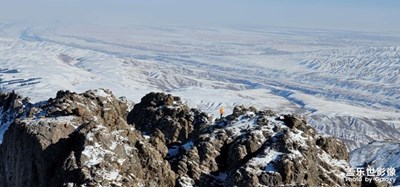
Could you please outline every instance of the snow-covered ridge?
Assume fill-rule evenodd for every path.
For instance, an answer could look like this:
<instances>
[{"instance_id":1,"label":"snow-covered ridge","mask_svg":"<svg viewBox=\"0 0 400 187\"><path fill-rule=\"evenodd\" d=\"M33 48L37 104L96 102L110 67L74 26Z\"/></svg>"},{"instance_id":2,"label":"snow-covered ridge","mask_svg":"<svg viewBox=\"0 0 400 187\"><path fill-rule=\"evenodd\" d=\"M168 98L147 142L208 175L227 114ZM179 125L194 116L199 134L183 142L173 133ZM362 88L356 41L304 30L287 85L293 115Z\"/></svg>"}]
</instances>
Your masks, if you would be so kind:
<instances>
[{"instance_id":1,"label":"snow-covered ridge","mask_svg":"<svg viewBox=\"0 0 400 187\"><path fill-rule=\"evenodd\" d=\"M362 166L366 164L372 167L377 168L381 168L385 169L385 175L387 175L387 169L394 168L396 172L395 175L397 179L396 180L395 185L400 185L400 143L383 141L375 141L377 142L372 142L367 145L355 150L351 152L350 157L350 163L354 168Z\"/></svg>"},{"instance_id":2,"label":"snow-covered ridge","mask_svg":"<svg viewBox=\"0 0 400 187\"><path fill-rule=\"evenodd\" d=\"M302 184L319 184L340 185L349 184L343 180L345 172L349 167L347 162L348 156L346 145L334 138L318 135L314 129L300 116L284 115L278 115L268 110L257 111L254 107L247 108L242 106L235 107L231 115L215 120L206 120L209 116L183 106L175 106L172 96L161 93L150 93L141 100L128 115L128 122L133 124L145 134L148 140L154 141L154 137L164 137L168 150L166 157L174 170L178 174L178 183L189 186L196 185L225 186L254 184L255 185ZM325 174L321 175L304 174L317 172L317 170ZM250 178L244 177L249 175L254 176ZM285 167L290 164L294 167ZM317 166L311 168L307 165Z\"/></svg>"},{"instance_id":3,"label":"snow-covered ridge","mask_svg":"<svg viewBox=\"0 0 400 187\"><path fill-rule=\"evenodd\" d=\"M309 54L302 60L301 64L313 70L309 78L304 78L304 82L316 81L325 84L325 87L330 88L333 93L338 93L337 97L358 102L362 102L360 98L364 98L364 102L373 105L381 105L399 109L399 95L400 71L400 47L372 47L368 48L364 47L363 48L347 49L324 50ZM347 96L345 95L341 96L339 95L342 91L352 93ZM362 96L359 98L356 96Z\"/></svg>"},{"instance_id":4,"label":"snow-covered ridge","mask_svg":"<svg viewBox=\"0 0 400 187\"><path fill-rule=\"evenodd\" d=\"M388 85L393 84L400 83L400 47L373 47L369 48L364 48L348 50L330 50L322 51L319 53L314 53L307 56L305 58L301 64L305 65L309 68L332 74L339 74L372 82L377 82Z\"/></svg>"},{"instance_id":5,"label":"snow-covered ridge","mask_svg":"<svg viewBox=\"0 0 400 187\"><path fill-rule=\"evenodd\" d=\"M383 121L365 118L360 118L352 116L329 116L317 114L309 116L309 122L312 126L320 131L320 132L335 136L343 141L347 144L349 150L353 150L375 141L380 141L399 142L400 134L398 130L393 124L391 125Z\"/></svg>"}]
</instances>

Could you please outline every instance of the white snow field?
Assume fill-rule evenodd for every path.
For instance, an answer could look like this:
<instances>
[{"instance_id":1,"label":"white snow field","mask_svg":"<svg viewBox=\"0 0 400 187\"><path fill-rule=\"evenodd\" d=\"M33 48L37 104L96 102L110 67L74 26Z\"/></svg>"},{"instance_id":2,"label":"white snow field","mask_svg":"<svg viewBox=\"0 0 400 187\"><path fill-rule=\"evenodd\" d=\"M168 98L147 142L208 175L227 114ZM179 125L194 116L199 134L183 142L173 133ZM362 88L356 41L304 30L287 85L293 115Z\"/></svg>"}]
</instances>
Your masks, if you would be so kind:
<instances>
[{"instance_id":1,"label":"white snow field","mask_svg":"<svg viewBox=\"0 0 400 187\"><path fill-rule=\"evenodd\" d=\"M400 141L400 36L392 33L371 33L280 28L269 27L259 28L203 28L168 26L159 27L149 26L128 26L121 28L91 25L66 27L62 26L47 27L35 25L0 23L0 91L5 92L14 90L36 102L52 98L59 89L80 92L90 89L105 88L112 90L117 96L125 96L136 103L147 93L153 91L163 91L179 96L190 105L217 116L219 107L224 106L228 112L236 105L254 106L261 109L266 108L282 112L295 112L306 116L311 124L321 132L339 137L346 142L350 151L354 150L374 141L392 144Z\"/></svg>"}]
</instances>

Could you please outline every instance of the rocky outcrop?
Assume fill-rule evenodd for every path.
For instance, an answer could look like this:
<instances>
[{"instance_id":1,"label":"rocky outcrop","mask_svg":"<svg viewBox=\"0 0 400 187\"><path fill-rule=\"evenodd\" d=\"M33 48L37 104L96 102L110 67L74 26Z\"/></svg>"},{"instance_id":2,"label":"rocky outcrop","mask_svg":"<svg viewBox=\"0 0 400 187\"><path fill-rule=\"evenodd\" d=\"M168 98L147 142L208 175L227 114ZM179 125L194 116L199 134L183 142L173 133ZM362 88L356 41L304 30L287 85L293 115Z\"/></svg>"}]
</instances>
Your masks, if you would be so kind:
<instances>
[{"instance_id":1,"label":"rocky outcrop","mask_svg":"<svg viewBox=\"0 0 400 187\"><path fill-rule=\"evenodd\" d=\"M0 148L0 186L81 186L175 186L175 173L171 170L168 162L164 160L165 155L162 154L143 137L141 133L126 123L127 107L126 103L112 95L109 90L97 90L78 94L66 91L59 91L56 98L25 108L24 115L16 119L10 126L4 136L4 141Z\"/></svg>"},{"instance_id":2,"label":"rocky outcrop","mask_svg":"<svg viewBox=\"0 0 400 187\"><path fill-rule=\"evenodd\" d=\"M178 177L177 186L263 186L293 185L328 186L360 186L360 182L344 181L346 171L350 168L348 164L349 156L345 145L335 138L318 135L316 131L306 123L305 119L292 115L278 115L271 111L257 111L254 107L247 108L240 106L235 107L231 114L222 119L218 119L213 123L208 123L204 114L202 123L195 124L190 120L190 128L179 118L193 119L193 115L188 108L169 95L158 93L151 93L143 98L128 115L128 121L146 134L157 134L166 135L166 145L168 149L167 158ZM177 136L180 131L187 132L186 128L192 130L184 136Z\"/></svg>"},{"instance_id":3,"label":"rocky outcrop","mask_svg":"<svg viewBox=\"0 0 400 187\"><path fill-rule=\"evenodd\" d=\"M206 113L202 113L196 109L191 109L187 106L182 104L179 97L173 97L172 95L163 93L149 93L141 99L141 102L135 105L132 111L129 112L127 121L145 134L151 135L154 132L159 132L163 133L166 143L169 144L176 142L182 142L193 137L192 136L196 125L197 127L208 122Z\"/></svg>"},{"instance_id":4,"label":"rocky outcrop","mask_svg":"<svg viewBox=\"0 0 400 187\"><path fill-rule=\"evenodd\" d=\"M56 98L43 102L33 104L14 93L0 95L2 126L6 120L9 126L4 136L4 140L0 147L0 186L162 186L331 186L360 186L361 182L344 180L346 171L350 168L348 162L349 156L345 145L336 138L319 135L302 117L294 115L280 115L273 112L239 106L235 107L232 113L224 118L212 120L204 113L196 109L191 109L182 103L179 97L161 93L149 93L129 113L126 99L117 99L110 91L100 89L79 94L67 91L58 92Z\"/></svg>"},{"instance_id":5,"label":"rocky outcrop","mask_svg":"<svg viewBox=\"0 0 400 187\"><path fill-rule=\"evenodd\" d=\"M305 123L305 119L290 115L277 116L272 111L257 111L251 109L238 108L234 109L235 118L228 116L226 120L219 121L206 132L200 135L193 147L185 151L175 168L180 177L190 178L200 186L207 186L211 183L215 186L258 186L263 185L268 186L291 185L298 186L302 185L319 186L360 186L358 182L347 182L343 179L348 168L348 156L345 145L337 140L333 141L331 137L323 137L317 134L315 130Z\"/></svg>"}]
</instances>

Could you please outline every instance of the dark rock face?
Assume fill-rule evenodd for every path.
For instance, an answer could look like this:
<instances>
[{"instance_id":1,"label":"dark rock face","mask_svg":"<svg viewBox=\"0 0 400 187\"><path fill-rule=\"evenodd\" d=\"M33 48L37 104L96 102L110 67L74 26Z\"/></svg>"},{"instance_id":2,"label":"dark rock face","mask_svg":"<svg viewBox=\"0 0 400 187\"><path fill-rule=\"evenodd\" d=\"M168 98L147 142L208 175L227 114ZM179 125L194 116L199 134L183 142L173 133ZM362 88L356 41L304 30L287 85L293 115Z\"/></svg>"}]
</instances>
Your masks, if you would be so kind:
<instances>
[{"instance_id":1,"label":"dark rock face","mask_svg":"<svg viewBox=\"0 0 400 187\"><path fill-rule=\"evenodd\" d=\"M316 144L334 158L337 159L342 159L348 161L349 161L349 154L345 145L343 142L333 137L319 137L316 142Z\"/></svg>"},{"instance_id":2,"label":"dark rock face","mask_svg":"<svg viewBox=\"0 0 400 187\"><path fill-rule=\"evenodd\" d=\"M126 123L127 107L125 103L117 99L108 90L97 90L79 94L61 91L57 93L57 97L26 109L27 118L17 118L10 126L4 137L4 141L0 148L0 186L61 186L65 185L108 186L175 186L175 174L170 168L169 163L164 160L165 155L162 154L143 137L141 133Z\"/></svg>"},{"instance_id":3,"label":"dark rock face","mask_svg":"<svg viewBox=\"0 0 400 187\"><path fill-rule=\"evenodd\" d=\"M176 142L182 142L190 138L194 130L195 126L199 126L208 122L207 119L207 115L195 109L191 109L187 106L182 104L179 97L173 97L172 95L161 93L150 93L142 98L141 102L134 106L133 110L129 112L127 120L129 124L134 124L136 128L147 134L151 134L156 131L163 133L166 143L168 144Z\"/></svg>"},{"instance_id":4,"label":"dark rock face","mask_svg":"<svg viewBox=\"0 0 400 187\"><path fill-rule=\"evenodd\" d=\"M128 113L126 100L118 99L107 90L96 90L78 94L67 91L58 91L56 98L35 104L30 103L14 93L0 95L1 119L9 123L9 127L4 136L4 140L0 147L0 186L10 187L19 186L169 186L285 186L360 186L362 182L349 182L344 180L344 174L349 167L348 162L349 157L345 145L336 138L321 136L299 116L291 115L278 115L271 111L259 111L252 107L248 108L241 106L235 107L232 114L212 122L205 113L182 104L180 98L162 93L149 93Z\"/></svg>"}]
</instances>

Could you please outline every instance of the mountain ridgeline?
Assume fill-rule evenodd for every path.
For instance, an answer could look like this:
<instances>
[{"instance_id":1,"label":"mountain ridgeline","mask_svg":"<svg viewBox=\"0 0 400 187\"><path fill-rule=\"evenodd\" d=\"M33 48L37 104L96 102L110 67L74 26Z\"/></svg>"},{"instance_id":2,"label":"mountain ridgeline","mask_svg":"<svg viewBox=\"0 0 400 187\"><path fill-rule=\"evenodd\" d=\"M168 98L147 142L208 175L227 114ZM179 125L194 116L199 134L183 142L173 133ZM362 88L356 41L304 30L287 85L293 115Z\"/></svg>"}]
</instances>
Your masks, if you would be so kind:
<instances>
[{"instance_id":1,"label":"mountain ridgeline","mask_svg":"<svg viewBox=\"0 0 400 187\"><path fill-rule=\"evenodd\" d=\"M13 92L0 94L0 128L3 138L0 147L0 186L8 187L47 186L169 186L281 186L362 186L361 182L345 180L346 171L350 168L348 151L344 143L333 137L319 135L303 118L293 115L282 115L269 111L259 111L252 107L248 108L236 106L231 114L220 119L215 119L197 109L190 108L181 102L181 98L162 93L149 93L129 111L129 102L124 98L116 98L109 90L99 89L79 94L67 91L59 91L55 97L43 102L33 103ZM371 186L387 186L383 183L376 184L371 182Z\"/></svg>"}]
</instances>

